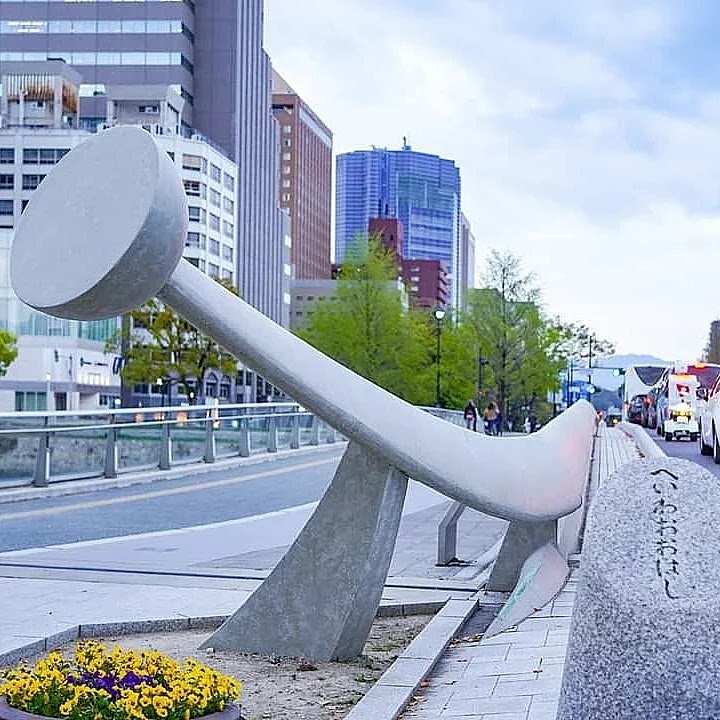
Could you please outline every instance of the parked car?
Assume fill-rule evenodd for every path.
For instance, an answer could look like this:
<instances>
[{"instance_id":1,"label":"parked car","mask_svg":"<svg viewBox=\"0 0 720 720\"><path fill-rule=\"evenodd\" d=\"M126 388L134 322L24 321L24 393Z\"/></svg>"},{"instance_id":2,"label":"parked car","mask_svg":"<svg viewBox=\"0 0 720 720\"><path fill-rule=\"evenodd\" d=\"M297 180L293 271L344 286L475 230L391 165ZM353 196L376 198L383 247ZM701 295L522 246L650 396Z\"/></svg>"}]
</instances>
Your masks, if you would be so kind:
<instances>
[{"instance_id":1,"label":"parked car","mask_svg":"<svg viewBox=\"0 0 720 720\"><path fill-rule=\"evenodd\" d=\"M709 390L701 389L697 392L699 396L698 410L699 430L698 441L700 453L706 456L712 455L715 463L720 465L720 441L719 437L720 429L720 376Z\"/></svg>"},{"instance_id":2,"label":"parked car","mask_svg":"<svg viewBox=\"0 0 720 720\"><path fill-rule=\"evenodd\" d=\"M608 427L613 427L619 423L622 419L622 415L621 410L617 408L611 407L606 411L605 416L605 422Z\"/></svg>"},{"instance_id":3,"label":"parked car","mask_svg":"<svg viewBox=\"0 0 720 720\"><path fill-rule=\"evenodd\" d=\"M631 398L627 411L627 417L629 423L642 424L642 420L646 397L646 394L638 394Z\"/></svg>"}]
</instances>

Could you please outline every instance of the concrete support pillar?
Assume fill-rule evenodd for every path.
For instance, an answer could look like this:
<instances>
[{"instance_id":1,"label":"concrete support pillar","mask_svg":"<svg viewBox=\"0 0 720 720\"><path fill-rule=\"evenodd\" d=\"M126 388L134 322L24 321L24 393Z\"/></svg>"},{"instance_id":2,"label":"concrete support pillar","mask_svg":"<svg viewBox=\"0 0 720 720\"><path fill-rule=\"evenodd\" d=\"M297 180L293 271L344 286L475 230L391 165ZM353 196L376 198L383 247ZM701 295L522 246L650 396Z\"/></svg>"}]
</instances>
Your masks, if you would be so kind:
<instances>
[{"instance_id":1,"label":"concrete support pillar","mask_svg":"<svg viewBox=\"0 0 720 720\"><path fill-rule=\"evenodd\" d=\"M164 470L170 469L172 462L172 454L171 431L170 433L171 426L169 422L165 422L162 426L160 449L160 453L159 468Z\"/></svg>"},{"instance_id":2,"label":"concrete support pillar","mask_svg":"<svg viewBox=\"0 0 720 720\"><path fill-rule=\"evenodd\" d=\"M390 467L386 460L352 441L345 452L331 484L299 536L270 575L235 613L204 643L202 647L306 658L320 661L350 659L360 654L378 608L393 552L407 487L407 477Z\"/></svg>"}]
</instances>

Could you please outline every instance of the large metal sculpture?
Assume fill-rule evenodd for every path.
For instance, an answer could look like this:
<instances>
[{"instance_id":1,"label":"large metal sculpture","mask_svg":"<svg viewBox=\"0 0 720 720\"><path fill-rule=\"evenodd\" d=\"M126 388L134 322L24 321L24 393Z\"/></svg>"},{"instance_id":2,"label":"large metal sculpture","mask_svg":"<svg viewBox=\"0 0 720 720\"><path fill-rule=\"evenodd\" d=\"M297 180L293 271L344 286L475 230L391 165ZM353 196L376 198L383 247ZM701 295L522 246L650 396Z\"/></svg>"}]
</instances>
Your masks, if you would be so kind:
<instances>
[{"instance_id":1,"label":"large metal sculpture","mask_svg":"<svg viewBox=\"0 0 720 720\"><path fill-rule=\"evenodd\" d=\"M242 360L343 433L351 441L331 485L308 524L272 574L247 601L206 643L211 646L327 659L353 657L360 652L377 607L393 549L409 476L471 507L512 522L494 572L497 589L512 590L529 555L536 558L523 588L544 586L533 598L534 604L557 593L567 574L566 555L574 541L558 533L558 518L577 518L582 506L594 425L594 411L582 403L535 435L526 438L490 439L433 417L353 373L289 333L181 258L188 224L187 200L176 168L147 132L135 127L119 127L94 136L73 150L57 165L34 194L16 230L11 257L12 282L20 299L37 309L63 318L100 319L126 313L156 295Z\"/></svg>"}]
</instances>

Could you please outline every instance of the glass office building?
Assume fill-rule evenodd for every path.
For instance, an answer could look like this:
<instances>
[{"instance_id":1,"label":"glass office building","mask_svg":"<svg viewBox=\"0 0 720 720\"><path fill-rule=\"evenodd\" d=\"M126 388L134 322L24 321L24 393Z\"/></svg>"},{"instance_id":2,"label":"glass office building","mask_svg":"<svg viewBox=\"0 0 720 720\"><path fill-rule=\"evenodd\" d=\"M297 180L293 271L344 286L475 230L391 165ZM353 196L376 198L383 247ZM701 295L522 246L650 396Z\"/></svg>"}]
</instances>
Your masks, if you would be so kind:
<instances>
[{"instance_id":1,"label":"glass office building","mask_svg":"<svg viewBox=\"0 0 720 720\"><path fill-rule=\"evenodd\" d=\"M449 295L452 306L458 307L460 302L458 276L460 233L460 172L454 162L435 155L413 151L407 144L400 150L376 149L346 153L337 157L336 190L336 234L335 261L341 263L347 249L357 238L366 236L369 218L378 217L396 217L402 222L404 233L403 258L439 260L445 263L449 274Z\"/></svg>"}]
</instances>

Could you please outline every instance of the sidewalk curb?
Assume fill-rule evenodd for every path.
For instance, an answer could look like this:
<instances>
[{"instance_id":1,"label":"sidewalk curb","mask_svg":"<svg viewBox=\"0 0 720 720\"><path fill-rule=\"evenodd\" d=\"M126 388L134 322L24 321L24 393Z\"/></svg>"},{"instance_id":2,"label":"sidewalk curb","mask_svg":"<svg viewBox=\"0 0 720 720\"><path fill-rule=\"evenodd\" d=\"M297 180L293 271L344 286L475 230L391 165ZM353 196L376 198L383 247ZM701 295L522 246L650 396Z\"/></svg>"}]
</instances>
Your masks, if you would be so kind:
<instances>
[{"instance_id":1,"label":"sidewalk curb","mask_svg":"<svg viewBox=\"0 0 720 720\"><path fill-rule=\"evenodd\" d=\"M633 423L623 421L617 427L634 442L642 456L650 459L667 457L667 455L652 439L641 427Z\"/></svg>"},{"instance_id":2,"label":"sidewalk curb","mask_svg":"<svg viewBox=\"0 0 720 720\"><path fill-rule=\"evenodd\" d=\"M83 494L111 489L118 489L141 485L152 484L158 481L184 479L190 477L196 477L226 470L239 469L283 459L316 455L344 449L346 441L340 441L314 446L307 446L294 450L281 450L275 453L258 453L249 457L235 456L221 459L213 463L205 463L201 460L181 465L162 471L155 468L120 473L116 478L98 478L59 481L44 487L25 486L0 490L0 505L31 500L52 498Z\"/></svg>"},{"instance_id":3,"label":"sidewalk curb","mask_svg":"<svg viewBox=\"0 0 720 720\"><path fill-rule=\"evenodd\" d=\"M346 716L346 720L396 720L403 712L425 679L429 676L447 648L466 623L481 608L483 591L481 590L468 600L452 599L444 603L442 607L426 626Z\"/></svg>"},{"instance_id":4,"label":"sidewalk curb","mask_svg":"<svg viewBox=\"0 0 720 720\"><path fill-rule=\"evenodd\" d=\"M108 636L116 636L165 632L174 632L205 629L209 631L217 629L230 615L212 615L204 616L149 620L97 623L86 623L73 626L0 654L0 668L15 664L32 656L51 651L78 640ZM381 606L378 610L377 617L407 616L441 612L444 606L454 603L478 602L463 600L450 600L445 602L398 603Z\"/></svg>"}]
</instances>

